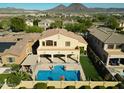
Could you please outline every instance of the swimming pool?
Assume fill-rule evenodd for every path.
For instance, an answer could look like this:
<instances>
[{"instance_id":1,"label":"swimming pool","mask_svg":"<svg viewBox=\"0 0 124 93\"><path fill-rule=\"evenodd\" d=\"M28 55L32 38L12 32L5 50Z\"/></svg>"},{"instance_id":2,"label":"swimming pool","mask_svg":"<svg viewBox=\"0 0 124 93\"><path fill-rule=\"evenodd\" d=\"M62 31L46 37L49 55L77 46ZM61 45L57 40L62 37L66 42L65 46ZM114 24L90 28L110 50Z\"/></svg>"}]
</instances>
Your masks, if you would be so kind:
<instances>
[{"instance_id":1,"label":"swimming pool","mask_svg":"<svg viewBox=\"0 0 124 93\"><path fill-rule=\"evenodd\" d=\"M80 71L78 70L64 70L64 66L60 65L56 65L58 66L53 66L55 67L51 70L39 70L36 77L36 80L40 80L44 81L49 80L53 81L57 81L61 80L62 77L64 77L64 80L67 81L79 81L80 79Z\"/></svg>"}]
</instances>

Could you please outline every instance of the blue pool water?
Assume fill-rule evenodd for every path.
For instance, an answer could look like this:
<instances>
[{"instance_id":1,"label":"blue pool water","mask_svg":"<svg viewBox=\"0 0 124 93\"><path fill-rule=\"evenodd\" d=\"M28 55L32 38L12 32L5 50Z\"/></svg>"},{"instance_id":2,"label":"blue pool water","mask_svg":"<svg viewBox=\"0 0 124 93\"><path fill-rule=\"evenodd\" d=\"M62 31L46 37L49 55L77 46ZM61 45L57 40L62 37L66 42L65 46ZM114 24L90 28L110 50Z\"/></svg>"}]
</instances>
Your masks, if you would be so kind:
<instances>
[{"instance_id":1,"label":"blue pool water","mask_svg":"<svg viewBox=\"0 0 124 93\"><path fill-rule=\"evenodd\" d=\"M56 65L58 66L53 66L55 67L51 70L39 70L37 74L36 80L44 80L42 81L48 80L50 80L59 81L63 75L65 79L65 81L79 81L80 79L80 71L72 70L64 70L64 66L60 65Z\"/></svg>"}]
</instances>

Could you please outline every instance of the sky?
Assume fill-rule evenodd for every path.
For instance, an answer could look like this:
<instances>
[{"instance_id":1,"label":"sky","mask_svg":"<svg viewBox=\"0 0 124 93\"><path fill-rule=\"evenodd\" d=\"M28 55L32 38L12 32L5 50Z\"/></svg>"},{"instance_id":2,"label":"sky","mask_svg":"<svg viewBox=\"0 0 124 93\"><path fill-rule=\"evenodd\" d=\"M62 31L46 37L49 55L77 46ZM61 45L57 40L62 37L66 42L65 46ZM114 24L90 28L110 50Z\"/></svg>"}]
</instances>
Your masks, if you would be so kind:
<instances>
[{"instance_id":1,"label":"sky","mask_svg":"<svg viewBox=\"0 0 124 93\"><path fill-rule=\"evenodd\" d=\"M0 3L0 8L12 7L16 8L20 8L34 10L32 9L37 10L46 10L54 7L59 5L60 3ZM94 7L101 8L124 8L124 3L83 3L84 5L90 8L96 8ZM66 6L70 5L70 3L61 3L62 4Z\"/></svg>"}]
</instances>

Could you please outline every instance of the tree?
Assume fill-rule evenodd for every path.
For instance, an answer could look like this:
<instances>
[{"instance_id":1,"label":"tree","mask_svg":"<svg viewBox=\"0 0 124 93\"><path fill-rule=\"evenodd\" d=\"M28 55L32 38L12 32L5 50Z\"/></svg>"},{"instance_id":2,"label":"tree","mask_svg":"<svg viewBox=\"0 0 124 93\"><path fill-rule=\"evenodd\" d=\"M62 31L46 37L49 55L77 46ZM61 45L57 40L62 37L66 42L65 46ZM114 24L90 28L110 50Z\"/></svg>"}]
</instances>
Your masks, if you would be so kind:
<instances>
[{"instance_id":1,"label":"tree","mask_svg":"<svg viewBox=\"0 0 124 93\"><path fill-rule=\"evenodd\" d=\"M28 73L21 71L17 72L15 72L14 75L16 75L16 76L21 78L19 79L26 81L24 80L29 81L33 79L31 77Z\"/></svg>"},{"instance_id":2,"label":"tree","mask_svg":"<svg viewBox=\"0 0 124 93\"><path fill-rule=\"evenodd\" d=\"M32 80L31 76L25 72L19 71L21 72L14 72L10 73L9 77L7 79L7 85L11 87L14 87L20 84L21 80L25 80L28 81Z\"/></svg>"},{"instance_id":3,"label":"tree","mask_svg":"<svg viewBox=\"0 0 124 93\"><path fill-rule=\"evenodd\" d=\"M56 28L62 28L63 26L63 21L61 20L57 20L53 23L51 23L50 27L51 29Z\"/></svg>"},{"instance_id":4,"label":"tree","mask_svg":"<svg viewBox=\"0 0 124 93\"><path fill-rule=\"evenodd\" d=\"M9 19L3 19L0 23L0 28L6 30L8 30L10 27L10 23Z\"/></svg>"},{"instance_id":5,"label":"tree","mask_svg":"<svg viewBox=\"0 0 124 93\"><path fill-rule=\"evenodd\" d=\"M37 26L27 26L26 28L26 32L29 33L35 33L33 32L39 33L43 32L44 29Z\"/></svg>"},{"instance_id":6,"label":"tree","mask_svg":"<svg viewBox=\"0 0 124 93\"><path fill-rule=\"evenodd\" d=\"M73 24L65 24L64 28L68 30L69 31L76 32L80 32L81 33L86 31L87 27L82 23L75 23Z\"/></svg>"},{"instance_id":7,"label":"tree","mask_svg":"<svg viewBox=\"0 0 124 93\"><path fill-rule=\"evenodd\" d=\"M10 27L14 33L15 32L24 31L26 25L24 19L17 17L13 17L12 19L11 17L10 23L11 21Z\"/></svg>"},{"instance_id":8,"label":"tree","mask_svg":"<svg viewBox=\"0 0 124 93\"><path fill-rule=\"evenodd\" d=\"M21 80L22 79L18 76L17 76L13 73L11 73L9 77L7 79L7 85L10 87L14 87L20 84Z\"/></svg>"},{"instance_id":9,"label":"tree","mask_svg":"<svg viewBox=\"0 0 124 93\"><path fill-rule=\"evenodd\" d=\"M106 25L112 29L115 29L119 27L119 25L118 21L114 16L110 16L106 22Z\"/></svg>"},{"instance_id":10,"label":"tree","mask_svg":"<svg viewBox=\"0 0 124 93\"><path fill-rule=\"evenodd\" d=\"M108 16L109 15L103 14L97 14L95 15L94 16L94 20L96 21L105 22L107 20Z\"/></svg>"},{"instance_id":11,"label":"tree","mask_svg":"<svg viewBox=\"0 0 124 93\"><path fill-rule=\"evenodd\" d=\"M33 23L34 26L38 26L38 24L39 20L34 20Z\"/></svg>"},{"instance_id":12,"label":"tree","mask_svg":"<svg viewBox=\"0 0 124 93\"><path fill-rule=\"evenodd\" d=\"M17 64L12 64L11 66L11 70L14 71L19 72L21 66Z\"/></svg>"}]
</instances>

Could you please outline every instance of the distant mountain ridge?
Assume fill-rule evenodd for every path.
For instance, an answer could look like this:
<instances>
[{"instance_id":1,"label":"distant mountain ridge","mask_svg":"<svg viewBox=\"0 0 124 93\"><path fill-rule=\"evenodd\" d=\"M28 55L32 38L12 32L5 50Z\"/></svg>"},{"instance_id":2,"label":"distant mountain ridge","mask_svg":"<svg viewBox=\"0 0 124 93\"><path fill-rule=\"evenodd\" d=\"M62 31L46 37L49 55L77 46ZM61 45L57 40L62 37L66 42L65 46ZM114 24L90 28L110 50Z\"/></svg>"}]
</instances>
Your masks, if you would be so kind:
<instances>
[{"instance_id":1,"label":"distant mountain ridge","mask_svg":"<svg viewBox=\"0 0 124 93\"><path fill-rule=\"evenodd\" d=\"M82 4L78 3L73 3L71 4L67 7L63 5L62 4L55 7L51 9L47 10L48 11L67 11L71 12L78 11L86 10L88 8Z\"/></svg>"},{"instance_id":2,"label":"distant mountain ridge","mask_svg":"<svg viewBox=\"0 0 124 93\"><path fill-rule=\"evenodd\" d=\"M59 5L58 6L48 10L49 11L62 11L66 9L66 6L65 6L61 4Z\"/></svg>"},{"instance_id":3,"label":"distant mountain ridge","mask_svg":"<svg viewBox=\"0 0 124 93\"><path fill-rule=\"evenodd\" d=\"M11 7L7 7L5 8L0 8L0 13L26 13L37 12L39 10L30 10L22 9Z\"/></svg>"},{"instance_id":4,"label":"distant mountain ridge","mask_svg":"<svg viewBox=\"0 0 124 93\"><path fill-rule=\"evenodd\" d=\"M66 5L61 4L53 8L46 10L33 10L23 9L11 7L4 8L0 8L0 12L1 14L4 13L2 14L7 13L18 13L16 14L23 13L32 13L47 12L84 12L82 11L91 12L117 12L118 13L119 12L124 13L124 8L91 8L87 7L84 5L80 3L73 3L68 6L64 6Z\"/></svg>"},{"instance_id":5,"label":"distant mountain ridge","mask_svg":"<svg viewBox=\"0 0 124 93\"><path fill-rule=\"evenodd\" d=\"M58 6L51 9L45 11L58 12L58 11L61 12L59 11L70 12L76 12L87 11L91 12L89 11L95 12L99 11L104 12L124 12L124 8L89 8L84 5L80 3L73 3L71 4L67 7L63 5L62 4Z\"/></svg>"}]
</instances>

